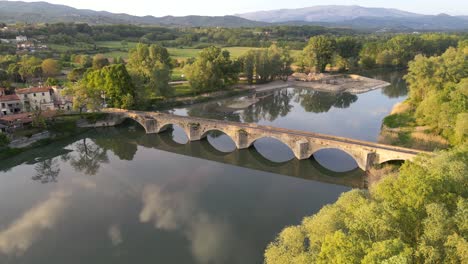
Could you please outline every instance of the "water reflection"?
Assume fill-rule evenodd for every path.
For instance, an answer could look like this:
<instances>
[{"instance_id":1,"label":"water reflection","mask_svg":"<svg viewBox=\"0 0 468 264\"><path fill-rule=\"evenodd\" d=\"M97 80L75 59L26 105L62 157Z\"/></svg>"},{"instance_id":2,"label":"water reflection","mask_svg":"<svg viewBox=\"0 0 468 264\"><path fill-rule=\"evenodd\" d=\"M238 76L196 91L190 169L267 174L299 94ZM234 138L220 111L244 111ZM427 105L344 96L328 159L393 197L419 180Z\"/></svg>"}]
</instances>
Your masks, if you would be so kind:
<instances>
[{"instance_id":1,"label":"water reflection","mask_svg":"<svg viewBox=\"0 0 468 264\"><path fill-rule=\"evenodd\" d=\"M407 95L408 91L406 83L403 78L406 72L394 71L368 71L360 74L368 77L386 81L390 83L390 85L385 87L381 89L382 93L390 98L396 98L403 97Z\"/></svg>"},{"instance_id":2,"label":"water reflection","mask_svg":"<svg viewBox=\"0 0 468 264\"><path fill-rule=\"evenodd\" d=\"M98 171L102 163L107 163L108 161L106 150L98 145L90 142L88 138L84 138L76 143L75 144L75 148L78 156L72 156L70 162L70 163L76 171L83 172L88 175L95 175Z\"/></svg>"},{"instance_id":3,"label":"water reflection","mask_svg":"<svg viewBox=\"0 0 468 264\"><path fill-rule=\"evenodd\" d=\"M34 180L43 183L57 182L57 178L60 172L59 164L57 159L49 159L44 161L38 162L35 166L36 175L31 178Z\"/></svg>"},{"instance_id":4,"label":"water reflection","mask_svg":"<svg viewBox=\"0 0 468 264\"><path fill-rule=\"evenodd\" d=\"M194 257L198 263L224 263L229 259L231 254L228 250L229 241L233 236L229 223L223 219L217 219L200 209L202 207L195 203L200 199L197 196L200 186L190 185L179 186L175 189L170 186L161 187L153 184L143 188L142 201L143 207L138 217L142 223L152 223L156 229L168 231L176 231L182 233L190 243L190 248Z\"/></svg>"},{"instance_id":5,"label":"water reflection","mask_svg":"<svg viewBox=\"0 0 468 264\"><path fill-rule=\"evenodd\" d=\"M20 255L27 251L31 247L34 242L40 238L41 234L47 230L52 229L58 220L62 215L67 205L67 198L69 194L62 191L55 191L57 192L52 192L46 200L39 203L35 206L28 210L6 228L0 231L0 253L8 255Z\"/></svg>"},{"instance_id":6,"label":"water reflection","mask_svg":"<svg viewBox=\"0 0 468 264\"><path fill-rule=\"evenodd\" d=\"M328 112L332 107L341 108L348 108L352 103L356 102L358 98L356 95L348 93L340 93L338 94L321 92L317 91L309 90L304 90L299 93L296 100L303 107L305 111L310 112L317 113Z\"/></svg>"},{"instance_id":7,"label":"water reflection","mask_svg":"<svg viewBox=\"0 0 468 264\"><path fill-rule=\"evenodd\" d=\"M347 108L359 99L356 95L348 93L328 93L309 89L295 88L282 89L264 92L260 92L254 95L241 97L234 99L229 99L213 102L204 103L188 107L185 113L175 110L175 114L186 114L190 116L196 116L213 119L219 119L237 122L242 122L257 123L264 120L272 122L281 117L286 117L293 109L295 105L300 106L307 112L319 113L328 112L332 107L339 108ZM256 98L256 102L249 106L238 109L228 107L234 101L240 101L244 99L253 100L252 97Z\"/></svg>"},{"instance_id":8,"label":"water reflection","mask_svg":"<svg viewBox=\"0 0 468 264\"><path fill-rule=\"evenodd\" d=\"M223 137L218 138L214 138L210 141L206 140L194 141L187 144L180 144L175 142L171 133L169 132L157 134L145 134L142 129L130 130L126 126L118 128L108 128L105 133L97 133L96 136L103 135L113 138L117 142L124 144L130 143L143 146L147 148L153 148L179 154L247 168L306 179L338 184L354 187L361 188L365 187L364 172L356 168L354 160L349 163L345 160L340 159L336 160L332 157L333 163L338 163L342 166L347 164L348 168L346 173L341 173L325 168L314 159L300 160L293 158L286 158L287 162L275 162L275 159L282 161L285 157L285 153L274 148L274 145L269 144L264 148L270 150L270 155L273 160L266 158L264 153L260 154L256 148L252 148L240 150L235 150L231 152L223 152L212 146L210 142L217 141L217 144L224 146L218 139L223 140ZM349 171L349 165L356 169ZM96 143L101 142L97 138ZM330 168L336 168L332 164Z\"/></svg>"}]
</instances>

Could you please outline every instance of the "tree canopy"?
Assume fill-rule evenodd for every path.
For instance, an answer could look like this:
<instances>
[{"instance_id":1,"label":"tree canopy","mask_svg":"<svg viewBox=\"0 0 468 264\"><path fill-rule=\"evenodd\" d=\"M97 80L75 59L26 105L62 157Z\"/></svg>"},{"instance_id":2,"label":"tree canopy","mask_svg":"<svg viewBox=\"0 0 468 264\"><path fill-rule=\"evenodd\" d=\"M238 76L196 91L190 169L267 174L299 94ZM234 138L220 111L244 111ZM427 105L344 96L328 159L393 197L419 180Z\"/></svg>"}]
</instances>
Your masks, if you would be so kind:
<instances>
[{"instance_id":1,"label":"tree canopy","mask_svg":"<svg viewBox=\"0 0 468 264\"><path fill-rule=\"evenodd\" d=\"M418 123L421 125L426 125L431 127L437 132L449 139L452 144L459 144L466 140L468 136L468 126L466 117L468 110L468 41L460 42L459 48L450 48L440 56L429 57L425 57L421 55L416 56L414 60L409 63L408 73L405 77L409 88L409 96L408 101L411 106Z\"/></svg>"},{"instance_id":2,"label":"tree canopy","mask_svg":"<svg viewBox=\"0 0 468 264\"><path fill-rule=\"evenodd\" d=\"M242 68L242 72L247 79L248 83L251 84L255 81L257 83L262 83L279 78L286 79L292 72L291 67L292 59L288 48L281 48L274 44L268 48L262 49L254 49L250 50L244 55L239 58Z\"/></svg>"},{"instance_id":3,"label":"tree canopy","mask_svg":"<svg viewBox=\"0 0 468 264\"><path fill-rule=\"evenodd\" d=\"M155 44L149 45L139 43L136 47L129 52L128 69L137 87L139 87L139 95L140 99L148 97L148 94L158 96L168 96L172 95L173 91L169 84L171 78L172 68L170 56L166 48Z\"/></svg>"},{"instance_id":4,"label":"tree canopy","mask_svg":"<svg viewBox=\"0 0 468 264\"><path fill-rule=\"evenodd\" d=\"M388 176L367 190L353 190L343 194L336 203L324 207L315 215L304 218L300 225L285 228L267 248L265 252L265 262L269 264L282 263L466 263L468 259L468 144L463 144L449 151L441 151L435 157L419 156L412 162L406 162L401 168L398 174Z\"/></svg>"},{"instance_id":5,"label":"tree canopy","mask_svg":"<svg viewBox=\"0 0 468 264\"><path fill-rule=\"evenodd\" d=\"M188 80L192 88L196 91L201 92L199 91L219 90L238 81L238 76L240 69L240 65L235 61L231 60L229 51L220 49L219 47L212 46L202 50L193 64L189 65L186 65L184 69Z\"/></svg>"}]
</instances>

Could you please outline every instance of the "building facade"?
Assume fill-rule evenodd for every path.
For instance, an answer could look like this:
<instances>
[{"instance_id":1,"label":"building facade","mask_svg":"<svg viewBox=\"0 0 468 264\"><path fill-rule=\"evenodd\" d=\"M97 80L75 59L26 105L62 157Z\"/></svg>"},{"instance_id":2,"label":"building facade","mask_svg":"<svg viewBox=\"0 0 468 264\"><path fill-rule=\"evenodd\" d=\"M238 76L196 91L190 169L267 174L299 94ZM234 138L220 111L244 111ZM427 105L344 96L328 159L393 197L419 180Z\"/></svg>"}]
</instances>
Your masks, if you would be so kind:
<instances>
[{"instance_id":1,"label":"building facade","mask_svg":"<svg viewBox=\"0 0 468 264\"><path fill-rule=\"evenodd\" d=\"M48 87L34 87L32 88L16 89L16 93L21 101L23 107L23 111L28 112L33 111L38 109L45 110L55 110L54 97L54 92L52 88Z\"/></svg>"},{"instance_id":2,"label":"building facade","mask_svg":"<svg viewBox=\"0 0 468 264\"><path fill-rule=\"evenodd\" d=\"M22 104L20 98L15 94L9 95L5 95L3 91L0 97L0 116L3 116L17 114L22 112Z\"/></svg>"}]
</instances>

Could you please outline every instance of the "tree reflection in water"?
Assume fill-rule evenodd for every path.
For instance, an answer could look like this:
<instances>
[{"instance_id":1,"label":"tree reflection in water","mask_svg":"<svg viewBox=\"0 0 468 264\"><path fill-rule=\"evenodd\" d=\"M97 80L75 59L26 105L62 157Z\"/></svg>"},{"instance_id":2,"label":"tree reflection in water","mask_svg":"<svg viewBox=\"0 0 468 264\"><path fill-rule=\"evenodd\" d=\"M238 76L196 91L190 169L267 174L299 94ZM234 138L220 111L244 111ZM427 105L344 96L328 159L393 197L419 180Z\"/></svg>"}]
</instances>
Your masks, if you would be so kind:
<instances>
[{"instance_id":1,"label":"tree reflection in water","mask_svg":"<svg viewBox=\"0 0 468 264\"><path fill-rule=\"evenodd\" d=\"M80 172L83 172L88 175L95 175L98 171L100 167L101 163L108 163L108 158L106 150L97 145L93 143L87 142L87 138L83 138L80 142L76 143L76 153L79 155L71 157L70 162L71 166L76 170Z\"/></svg>"},{"instance_id":2,"label":"tree reflection in water","mask_svg":"<svg viewBox=\"0 0 468 264\"><path fill-rule=\"evenodd\" d=\"M205 118L218 119L239 122L242 120L249 123L256 123L262 120L273 122L280 117L284 117L290 113L293 107L292 101L300 105L308 112L320 113L327 112L333 107L340 108L347 108L359 98L356 95L348 93L334 93L322 92L309 89L297 88L289 88L257 93L255 97L260 98L258 102L244 109L238 110L230 109L224 105L229 101L214 102L201 104L190 107L187 113L190 116L196 116Z\"/></svg>"},{"instance_id":3,"label":"tree reflection in water","mask_svg":"<svg viewBox=\"0 0 468 264\"><path fill-rule=\"evenodd\" d=\"M47 159L49 160L42 161L36 164L35 167L36 175L31 178L35 181L38 181L44 184L45 183L57 182L57 178L60 172L59 164L57 159Z\"/></svg>"},{"instance_id":4,"label":"tree reflection in water","mask_svg":"<svg viewBox=\"0 0 468 264\"><path fill-rule=\"evenodd\" d=\"M287 115L291 110L293 106L289 103L294 96L294 92L289 89L280 89L282 90L277 90L269 94L263 94L257 95L263 97L258 102L244 110L242 114L243 119L245 122L254 123L258 122L263 119L263 120L274 121L279 117L283 117Z\"/></svg>"},{"instance_id":5,"label":"tree reflection in water","mask_svg":"<svg viewBox=\"0 0 468 264\"><path fill-rule=\"evenodd\" d=\"M304 110L308 112L321 113L328 112L332 107L341 108L348 108L352 103L356 102L358 98L356 95L348 93L341 93L337 94L308 90L303 89L298 95L296 99L304 109Z\"/></svg>"}]
</instances>

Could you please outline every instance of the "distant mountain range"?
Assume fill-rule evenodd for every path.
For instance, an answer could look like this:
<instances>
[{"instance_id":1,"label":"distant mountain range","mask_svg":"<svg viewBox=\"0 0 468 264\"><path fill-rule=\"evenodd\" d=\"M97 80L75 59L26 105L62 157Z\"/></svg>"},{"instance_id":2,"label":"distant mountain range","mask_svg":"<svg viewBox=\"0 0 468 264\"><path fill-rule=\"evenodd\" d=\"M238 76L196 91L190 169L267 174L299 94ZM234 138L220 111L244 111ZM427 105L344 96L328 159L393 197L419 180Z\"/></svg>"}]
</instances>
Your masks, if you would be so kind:
<instances>
[{"instance_id":1,"label":"distant mountain range","mask_svg":"<svg viewBox=\"0 0 468 264\"><path fill-rule=\"evenodd\" d=\"M282 24L291 25L317 25L331 27L347 27L355 29L377 30L388 29L395 31L428 30L447 30L468 31L468 16L452 16L444 14L436 15L423 15L394 9L382 8L372 8L357 6L342 6L336 5L318 6L296 9L285 9L254 12L229 16L184 16L180 17L170 16L161 17L147 16L136 16L125 14L119 14L101 11L78 9L63 5L59 5L42 2L0 1L0 22L13 23L19 22L34 23L79 22L94 24L125 24L200 27L253 27Z\"/></svg>"},{"instance_id":2,"label":"distant mountain range","mask_svg":"<svg viewBox=\"0 0 468 264\"><path fill-rule=\"evenodd\" d=\"M374 8L355 6L326 5L295 9L283 9L267 11L262 11L240 14L236 15L246 19L271 23L304 24L314 24L318 25L346 27L370 29L389 28L397 28L419 30L468 30L468 16L452 16L444 14L436 15L425 15L387 8Z\"/></svg>"},{"instance_id":3,"label":"distant mountain range","mask_svg":"<svg viewBox=\"0 0 468 264\"><path fill-rule=\"evenodd\" d=\"M181 17L167 16L163 17L145 16L136 16L125 14L119 14L102 11L98 11L78 9L63 5L52 4L45 2L0 1L0 22L11 23L21 22L32 23L78 22L93 24L127 24L150 25L177 26L202 27L242 27L263 26L269 23L248 20L237 16L185 16Z\"/></svg>"}]
</instances>

